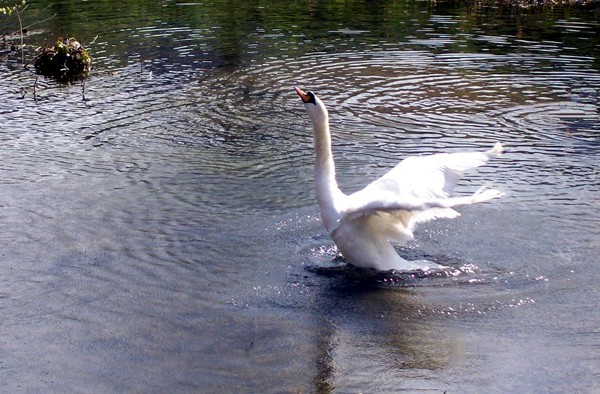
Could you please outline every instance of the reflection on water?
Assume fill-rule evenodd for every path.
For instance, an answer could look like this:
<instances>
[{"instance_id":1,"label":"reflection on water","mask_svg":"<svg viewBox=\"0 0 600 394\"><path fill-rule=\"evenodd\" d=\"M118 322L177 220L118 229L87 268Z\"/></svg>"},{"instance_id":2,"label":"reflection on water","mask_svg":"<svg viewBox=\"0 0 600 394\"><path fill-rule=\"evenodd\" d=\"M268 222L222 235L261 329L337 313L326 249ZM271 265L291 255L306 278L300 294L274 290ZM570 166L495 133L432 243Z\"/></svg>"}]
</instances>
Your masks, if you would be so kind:
<instances>
[{"instance_id":1,"label":"reflection on water","mask_svg":"<svg viewBox=\"0 0 600 394\"><path fill-rule=\"evenodd\" d=\"M84 85L60 86L22 69L17 56L0 43L0 142L2 157L0 168L0 301L3 360L0 377L10 391L131 391L370 392L407 390L478 392L482 386L492 391L594 391L597 340L598 219L598 134L600 130L597 19L587 11L546 10L536 13L475 11L461 6L405 2L286 2L141 2L85 4L39 1L22 14L26 25L57 15L33 27L26 39L39 46L46 37L71 31L88 44L95 59L92 77ZM343 264L321 226L312 190L312 141L308 120L292 89L295 84L316 91L330 108L335 154L341 188L356 191L410 154L485 148L501 140L509 150L504 157L466 177L459 194L485 183L507 192L502 200L461 210L461 218L422 225L413 244L398 251L407 257L428 258L452 268L443 275L357 274Z\"/></svg>"}]
</instances>

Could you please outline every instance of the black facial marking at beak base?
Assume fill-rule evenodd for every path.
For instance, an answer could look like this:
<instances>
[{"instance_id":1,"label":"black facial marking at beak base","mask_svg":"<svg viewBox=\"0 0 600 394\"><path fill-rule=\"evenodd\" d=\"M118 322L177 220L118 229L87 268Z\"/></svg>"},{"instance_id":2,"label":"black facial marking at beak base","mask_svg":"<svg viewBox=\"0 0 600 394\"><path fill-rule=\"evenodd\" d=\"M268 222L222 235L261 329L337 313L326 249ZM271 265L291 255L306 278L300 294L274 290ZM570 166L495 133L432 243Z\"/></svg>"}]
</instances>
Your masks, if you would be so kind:
<instances>
[{"instance_id":1,"label":"black facial marking at beak base","mask_svg":"<svg viewBox=\"0 0 600 394\"><path fill-rule=\"evenodd\" d=\"M306 93L308 97L308 101L305 102L307 103L311 103L315 105L316 105L316 99L314 93L311 91L309 91Z\"/></svg>"},{"instance_id":2,"label":"black facial marking at beak base","mask_svg":"<svg viewBox=\"0 0 600 394\"><path fill-rule=\"evenodd\" d=\"M315 105L316 105L316 97L312 91L305 92L299 88L295 86L295 90L304 103L311 103Z\"/></svg>"}]
</instances>

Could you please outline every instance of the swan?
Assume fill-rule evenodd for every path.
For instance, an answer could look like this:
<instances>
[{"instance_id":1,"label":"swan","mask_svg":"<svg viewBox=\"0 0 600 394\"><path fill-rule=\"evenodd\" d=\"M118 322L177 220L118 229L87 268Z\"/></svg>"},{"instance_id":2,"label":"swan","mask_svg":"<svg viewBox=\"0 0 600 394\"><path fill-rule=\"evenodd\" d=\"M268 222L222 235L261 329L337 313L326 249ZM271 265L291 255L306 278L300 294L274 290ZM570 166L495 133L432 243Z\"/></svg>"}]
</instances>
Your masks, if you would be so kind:
<instances>
[{"instance_id":1,"label":"swan","mask_svg":"<svg viewBox=\"0 0 600 394\"><path fill-rule=\"evenodd\" d=\"M343 193L337 185L334 161L332 154L328 112L322 101L313 92L294 87L296 92L303 102L312 123L315 155L314 174L316 196L324 227L347 262L357 267L386 271L392 270L403 271L440 269L444 267L428 261L408 261L399 256L391 243L404 243L413 239L413 232L417 224L440 218L454 218L460 215L453 207L487 201L504 195L499 190L481 188L472 195L460 197L450 197L451 192L465 171L481 166L491 159L499 156L504 149L498 141L492 149L482 152L443 153L423 156L412 156L403 160L386 174L369 184L365 188L350 195Z\"/></svg>"}]
</instances>

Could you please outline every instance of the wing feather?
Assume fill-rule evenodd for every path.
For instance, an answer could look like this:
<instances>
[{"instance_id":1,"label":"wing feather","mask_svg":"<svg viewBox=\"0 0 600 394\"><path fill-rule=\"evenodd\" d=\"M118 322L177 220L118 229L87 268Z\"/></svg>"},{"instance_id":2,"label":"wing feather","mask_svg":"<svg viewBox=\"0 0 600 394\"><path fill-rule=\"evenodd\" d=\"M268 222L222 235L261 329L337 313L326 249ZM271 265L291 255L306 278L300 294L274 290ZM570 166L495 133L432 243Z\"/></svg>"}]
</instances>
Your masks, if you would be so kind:
<instances>
[{"instance_id":1,"label":"wing feather","mask_svg":"<svg viewBox=\"0 0 600 394\"><path fill-rule=\"evenodd\" d=\"M436 217L455 217L457 213L450 207L485 201L500 196L501 192L491 189L487 190L481 189L472 195L464 197L450 197L451 193L465 171L481 166L489 160L501 154L502 150L501 144L497 143L492 149L484 152L452 153L445 153L426 156L409 157L401 162L390 171L361 190L348 196L347 203L342 216L352 219L360 216L372 214L377 211L391 212L396 210L416 212L421 211L420 215L413 215L412 225L408 221L404 224L410 227L417 223L430 220Z\"/></svg>"}]
</instances>

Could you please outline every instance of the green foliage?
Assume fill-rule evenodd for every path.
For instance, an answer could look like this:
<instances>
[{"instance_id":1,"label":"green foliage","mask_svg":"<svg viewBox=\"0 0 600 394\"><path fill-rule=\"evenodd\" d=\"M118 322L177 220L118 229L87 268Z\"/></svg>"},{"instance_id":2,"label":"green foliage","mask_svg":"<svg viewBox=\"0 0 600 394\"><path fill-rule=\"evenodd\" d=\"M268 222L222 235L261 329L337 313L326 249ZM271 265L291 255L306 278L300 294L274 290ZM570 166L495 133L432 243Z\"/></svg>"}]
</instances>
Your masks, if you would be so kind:
<instances>
[{"instance_id":1,"label":"green foliage","mask_svg":"<svg viewBox=\"0 0 600 394\"><path fill-rule=\"evenodd\" d=\"M5 4L9 2L3 1L0 2L0 14L9 15L11 15L14 11L18 11L19 7L24 7L26 3L26 0L22 0L21 2L10 4Z\"/></svg>"}]
</instances>

